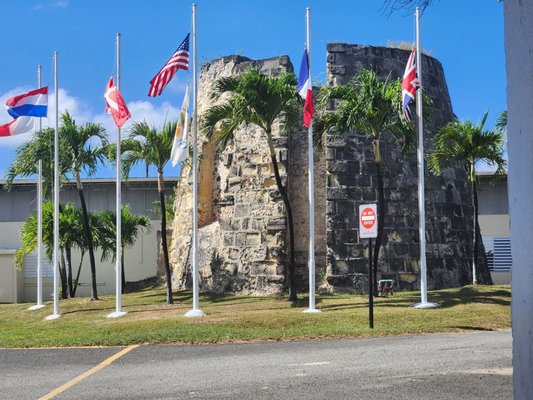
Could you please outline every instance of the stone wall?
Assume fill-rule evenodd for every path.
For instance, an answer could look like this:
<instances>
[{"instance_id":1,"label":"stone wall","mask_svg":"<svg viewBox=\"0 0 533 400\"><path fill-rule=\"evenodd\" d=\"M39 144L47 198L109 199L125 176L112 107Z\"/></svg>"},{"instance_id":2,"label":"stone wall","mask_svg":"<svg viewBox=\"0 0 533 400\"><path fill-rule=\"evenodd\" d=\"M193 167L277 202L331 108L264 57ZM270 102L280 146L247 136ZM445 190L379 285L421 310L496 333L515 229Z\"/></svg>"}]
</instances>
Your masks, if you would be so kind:
<instances>
[{"instance_id":1,"label":"stone wall","mask_svg":"<svg viewBox=\"0 0 533 400\"><path fill-rule=\"evenodd\" d=\"M264 133L252 125L238 129L233 142L223 151L200 137L199 205L200 237L199 260L201 288L205 290L279 295L286 289L287 233L284 205L276 186ZM368 244L358 239L358 205L376 201L375 168L371 143L362 132L325 135L323 148L315 151L315 243L317 286L328 291L365 291L368 262ZM439 178L426 173L426 225L428 284L430 289L463 285L471 281L470 267L472 211L465 169L448 167ZM419 261L417 170L416 155L403 159L400 148L389 133L384 133L382 144L384 187L387 201L383 245L380 254L379 277L395 279L401 289L417 289L419 285ZM307 292L308 272L308 212L307 129L298 125L289 138L282 135L278 126L274 132L281 176L288 189L294 216L297 281L300 292ZM328 45L328 85L345 84L363 67L376 70L381 77L395 79L402 75L410 52L404 50L334 43ZM171 252L174 286L178 288L190 287L192 184L189 167L185 166L177 190ZM255 61L239 56L228 56L202 66L199 84L199 117L211 104L212 85L220 77L239 75L253 66L271 75L294 70L287 56ZM422 56L422 67L425 91L433 101L431 120L425 127L425 150L430 150L433 135L439 127L453 120L454 116L441 64L432 57Z\"/></svg>"},{"instance_id":2,"label":"stone wall","mask_svg":"<svg viewBox=\"0 0 533 400\"><path fill-rule=\"evenodd\" d=\"M366 242L358 239L358 205L377 201L375 170L371 142L362 133L348 132L340 135L328 135L326 139L327 185L327 210L326 214L327 236L327 273L329 282L334 288L363 291L366 286L366 274L368 270L368 247ZM444 168L442 176L435 177L425 172L426 239L427 247L428 285L429 289L458 286L471 282L470 264L472 215L471 199L464 168ZM384 234L381 251L378 278L393 278L401 288L415 289L419 287L419 256L417 166L415 153L407 159L402 159L400 147L389 133L384 133L382 141L383 170L386 204ZM374 69L382 78L395 79L402 76L409 54L407 50L333 43L328 45L327 65L328 85L345 84L356 75L360 68ZM454 116L441 64L434 58L422 55L422 73L425 93L431 97L433 105L430 115L431 121L425 124L425 151L431 150L432 138L439 127L453 120Z\"/></svg>"},{"instance_id":3,"label":"stone wall","mask_svg":"<svg viewBox=\"0 0 533 400\"><path fill-rule=\"evenodd\" d=\"M223 151L203 141L200 164L199 195L200 230L199 263L202 289L217 291L233 291L269 294L281 294L284 290L286 254L286 228L285 207L276 186L265 135L259 128L251 125L238 129L232 142ZM212 105L211 96L213 84L218 78L237 75L252 67L261 69L265 73L273 75L292 70L292 65L286 56L257 61L238 56L230 56L216 60L202 67L199 84L198 110L200 118L205 110ZM189 271L191 262L191 210L192 204L191 181L190 175L178 188L175 205L176 215L173 228L176 233L173 238L171 258L174 284L180 289L190 283ZM281 134L279 127L274 127L275 148L277 153L282 180L286 185L289 139ZM187 167L182 174L189 174Z\"/></svg>"},{"instance_id":4,"label":"stone wall","mask_svg":"<svg viewBox=\"0 0 533 400\"><path fill-rule=\"evenodd\" d=\"M309 195L308 152L308 130L301 125L293 130L290 141L289 162L289 196L294 215L295 245L295 255L297 270L297 280L299 289L307 292L308 288L309 233ZM315 281L319 286L325 276L326 258L326 171L325 148L314 150L314 179L315 185L314 189L315 209L315 267L316 274Z\"/></svg>"}]
</instances>

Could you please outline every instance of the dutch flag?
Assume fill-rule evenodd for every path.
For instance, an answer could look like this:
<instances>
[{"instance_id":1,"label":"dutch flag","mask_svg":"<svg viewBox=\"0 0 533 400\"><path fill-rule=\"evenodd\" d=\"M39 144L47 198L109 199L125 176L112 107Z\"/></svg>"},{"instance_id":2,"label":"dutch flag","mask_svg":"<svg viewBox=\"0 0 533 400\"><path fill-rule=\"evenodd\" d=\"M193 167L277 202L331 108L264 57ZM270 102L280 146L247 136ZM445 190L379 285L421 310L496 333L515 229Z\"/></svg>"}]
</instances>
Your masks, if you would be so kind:
<instances>
[{"instance_id":1,"label":"dutch flag","mask_svg":"<svg viewBox=\"0 0 533 400\"><path fill-rule=\"evenodd\" d=\"M309 72L309 63L307 49L305 49L304 52L300 69L298 85L298 91L299 93L305 101L304 106L304 124L307 128L311 123L314 113L313 99L311 79Z\"/></svg>"},{"instance_id":2,"label":"dutch flag","mask_svg":"<svg viewBox=\"0 0 533 400\"><path fill-rule=\"evenodd\" d=\"M0 136L11 136L21 134L30 131L33 127L32 117L47 117L47 112L48 87L43 87L8 99L6 103L7 112L15 119L9 123L4 125L0 125Z\"/></svg>"}]
</instances>

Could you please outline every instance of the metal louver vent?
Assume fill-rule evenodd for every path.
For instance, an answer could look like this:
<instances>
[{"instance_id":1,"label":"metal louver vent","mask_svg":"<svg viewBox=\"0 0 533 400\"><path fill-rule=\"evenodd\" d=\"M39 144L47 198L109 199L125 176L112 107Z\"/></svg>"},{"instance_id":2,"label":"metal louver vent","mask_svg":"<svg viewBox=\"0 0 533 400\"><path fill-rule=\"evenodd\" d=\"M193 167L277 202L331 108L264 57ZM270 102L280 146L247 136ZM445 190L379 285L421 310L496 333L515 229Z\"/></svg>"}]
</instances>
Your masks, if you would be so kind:
<instances>
[{"instance_id":1,"label":"metal louver vent","mask_svg":"<svg viewBox=\"0 0 533 400\"><path fill-rule=\"evenodd\" d=\"M24 277L29 278L37 278L37 254L27 254L24 258ZM53 277L53 270L51 262L45 257L43 257L42 264L42 274L43 278L48 278Z\"/></svg>"},{"instance_id":2,"label":"metal louver vent","mask_svg":"<svg viewBox=\"0 0 533 400\"><path fill-rule=\"evenodd\" d=\"M511 243L510 237L485 237L483 241L487 255L487 260L490 271L510 271L512 266Z\"/></svg>"}]
</instances>

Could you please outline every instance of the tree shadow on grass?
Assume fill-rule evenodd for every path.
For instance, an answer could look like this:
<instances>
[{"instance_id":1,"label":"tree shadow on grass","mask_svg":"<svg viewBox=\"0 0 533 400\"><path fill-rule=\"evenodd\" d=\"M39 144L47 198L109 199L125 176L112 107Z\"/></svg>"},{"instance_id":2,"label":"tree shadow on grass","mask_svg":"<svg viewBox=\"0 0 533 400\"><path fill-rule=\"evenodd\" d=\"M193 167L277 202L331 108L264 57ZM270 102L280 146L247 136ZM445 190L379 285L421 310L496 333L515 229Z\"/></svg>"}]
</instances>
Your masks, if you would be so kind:
<instances>
[{"instance_id":1,"label":"tree shadow on grass","mask_svg":"<svg viewBox=\"0 0 533 400\"><path fill-rule=\"evenodd\" d=\"M435 291L430 294L430 301L435 302L442 308L448 308L463 304L481 303L505 306L510 306L511 302L511 295L510 291L504 290L490 290L490 287L476 286L465 286L452 293L448 291Z\"/></svg>"},{"instance_id":2,"label":"tree shadow on grass","mask_svg":"<svg viewBox=\"0 0 533 400\"><path fill-rule=\"evenodd\" d=\"M429 301L437 303L440 308L450 308L458 305L480 303L509 306L511 301L511 295L510 290L494 290L489 286L466 286L459 289L431 291L428 296ZM257 303L267 301L285 303L289 301L284 297L250 296L245 296L228 293L202 292L200 294L200 302L207 302L211 306L224 305L232 302L236 305ZM393 307L402 308L411 307L420 301L419 293L414 292L409 294L397 294L385 297L374 298L374 307ZM354 298L358 297L358 302L353 304L323 304L322 297L330 300L331 296L317 296L315 302L319 309L328 310L368 307L368 303L360 301L362 295L354 295ZM192 291L187 290L173 292L174 303L192 303ZM301 296L296 302L289 302L291 308L299 308L306 309L309 304L309 296ZM139 299L164 298L164 293L149 292L145 294L137 295Z\"/></svg>"},{"instance_id":3,"label":"tree shadow on grass","mask_svg":"<svg viewBox=\"0 0 533 400\"><path fill-rule=\"evenodd\" d=\"M455 328L463 330L482 331L494 331L494 329L481 327L473 326L456 326L452 327Z\"/></svg>"},{"instance_id":4,"label":"tree shadow on grass","mask_svg":"<svg viewBox=\"0 0 533 400\"><path fill-rule=\"evenodd\" d=\"M104 312L107 310L111 311L115 308L111 306L110 307L98 308L81 309L77 309L66 311L64 311L60 312L60 316L61 315L77 314L81 313L100 312Z\"/></svg>"}]
</instances>

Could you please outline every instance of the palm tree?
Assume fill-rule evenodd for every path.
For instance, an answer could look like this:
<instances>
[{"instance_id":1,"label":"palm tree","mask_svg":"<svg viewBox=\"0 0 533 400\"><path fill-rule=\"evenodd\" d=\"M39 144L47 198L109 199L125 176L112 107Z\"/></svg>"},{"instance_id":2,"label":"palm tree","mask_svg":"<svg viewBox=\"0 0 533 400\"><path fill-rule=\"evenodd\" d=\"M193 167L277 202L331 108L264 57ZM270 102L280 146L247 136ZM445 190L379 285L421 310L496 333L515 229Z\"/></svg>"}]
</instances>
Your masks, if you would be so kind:
<instances>
[{"instance_id":1,"label":"palm tree","mask_svg":"<svg viewBox=\"0 0 533 400\"><path fill-rule=\"evenodd\" d=\"M81 252L81 260L86 250L83 227L83 218L81 209L76 207L71 203L60 203L59 224L59 242L60 258L58 267L61 279L61 290L62 298L74 297L81 270L82 260L78 266L77 274L74 279L72 269L72 248L78 248ZM35 210L25 221L21 228L21 246L17 251L15 258L15 263L18 268L22 268L24 255L34 252L37 248L37 215ZM48 200L43 203L43 243L48 259L52 259L53 253L53 221L54 207L52 201Z\"/></svg>"},{"instance_id":2,"label":"palm tree","mask_svg":"<svg viewBox=\"0 0 533 400\"><path fill-rule=\"evenodd\" d=\"M129 204L123 204L121 210L121 259L122 281L122 293L125 293L126 280L125 275L124 256L125 248L130 247L134 245L140 233L145 230L149 230L151 226L150 219L146 216L133 214ZM102 258L104 259L108 257L112 254L113 259L116 259L116 213L109 210L104 210L99 215L105 236L107 236L106 244L102 251Z\"/></svg>"},{"instance_id":3,"label":"palm tree","mask_svg":"<svg viewBox=\"0 0 533 400\"><path fill-rule=\"evenodd\" d=\"M203 130L210 139L215 139L223 150L232 139L237 129L243 124L252 124L258 126L265 134L268 145L277 188L280 193L284 203L288 223L289 245L288 284L290 301L296 301L294 234L292 210L286 188L283 186L278 167L278 163L272 135L273 126L276 121L281 123L284 128L285 132L289 132L301 115L301 100L297 93L295 76L291 73L284 73L276 77L269 77L255 69L251 69L239 77L228 77L219 79L214 85L213 100L219 99L222 94L231 92L231 97L219 104L213 106L206 112L202 121Z\"/></svg>"},{"instance_id":4,"label":"palm tree","mask_svg":"<svg viewBox=\"0 0 533 400\"><path fill-rule=\"evenodd\" d=\"M457 121L449 124L441 128L434 137L434 147L428 158L428 167L432 173L439 174L448 162L458 165L465 166L468 172L468 180L471 185L472 201L474 218L472 266L474 285L476 281L477 272L483 272L482 278L488 283L492 283L490 274L486 268L480 269L479 264L479 245L480 233L478 213L478 202L476 182L476 163L481 161L497 168L495 174L502 174L507 163L503 157L505 141L503 131L499 129L493 130L485 130L484 125L488 115L488 110L479 124L475 124L468 120L463 122Z\"/></svg>"},{"instance_id":5,"label":"palm tree","mask_svg":"<svg viewBox=\"0 0 533 400\"><path fill-rule=\"evenodd\" d=\"M127 178L132 167L136 164L140 162L154 166L157 170L158 174L158 187L161 210L161 226L162 244L165 267L167 292L166 297L167 304L173 304L171 273L169 259L166 230L167 226L165 207L164 177L163 170L170 157L172 145L176 127L176 122L166 122L159 132L155 127L151 127L145 122L133 123L130 131L129 138L122 143L122 162L124 174Z\"/></svg>"},{"instance_id":6,"label":"palm tree","mask_svg":"<svg viewBox=\"0 0 533 400\"><path fill-rule=\"evenodd\" d=\"M373 147L374 163L376 168L377 188L378 233L375 241L373 258L374 286L376 286L378 259L382 240L386 208L382 170L382 159L380 146L382 135L386 132L390 132L402 146L404 154L414 148L415 134L414 127L406 122L402 116L401 99L401 80L381 80L374 71L361 69L356 77L347 84L321 88L318 100L318 108L324 110L331 101L337 101L335 111L323 113L317 121L315 127L315 132L319 135L326 131L334 130L339 133L347 133L356 131L365 133L372 141Z\"/></svg>"},{"instance_id":7,"label":"palm tree","mask_svg":"<svg viewBox=\"0 0 533 400\"><path fill-rule=\"evenodd\" d=\"M98 300L96 280L96 266L94 254L93 238L90 223L89 215L86 204L81 177L82 170L89 176L95 173L99 163L104 163L106 156L107 136L102 125L93 123L88 123L80 127L77 126L75 121L69 113L66 112L61 115L61 124L59 128L59 134L64 146L68 151L60 156L67 164L68 171L74 176L83 213L84 233L87 243L87 247L89 254L92 286L91 295L91 300ZM99 145L93 145L95 140L100 142Z\"/></svg>"},{"instance_id":8,"label":"palm tree","mask_svg":"<svg viewBox=\"0 0 533 400\"><path fill-rule=\"evenodd\" d=\"M5 173L5 180L4 189L10 190L13 180L17 177L28 177L37 174L37 164L38 160L42 160L43 164L43 176L44 196L47 197L52 193L53 183L53 167L54 156L53 152L54 134L54 129L50 128L46 128L41 131L35 133L30 140L17 147L14 160ZM62 181L66 181L65 174L67 170L64 158L60 157L60 163L59 167L60 177ZM67 150L63 147L60 147L60 154L65 154ZM65 145L61 141L60 146Z\"/></svg>"}]
</instances>

